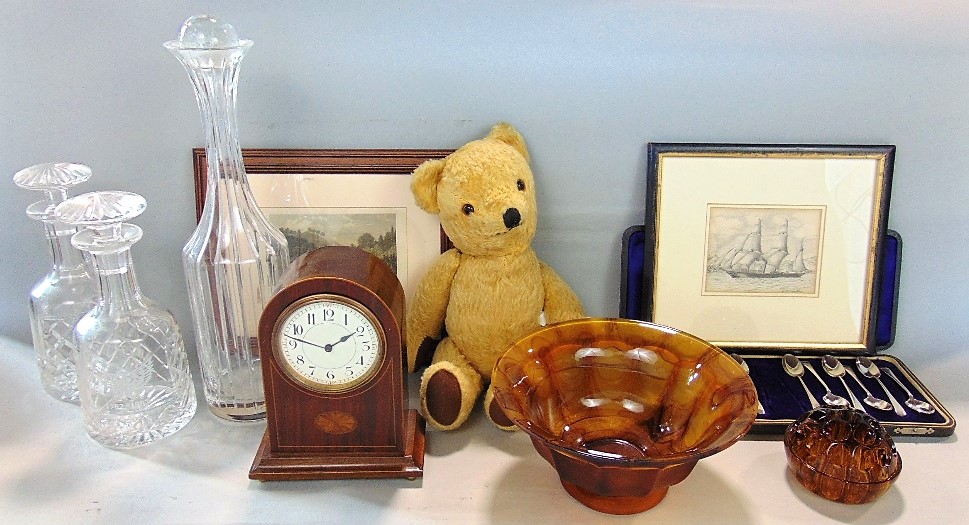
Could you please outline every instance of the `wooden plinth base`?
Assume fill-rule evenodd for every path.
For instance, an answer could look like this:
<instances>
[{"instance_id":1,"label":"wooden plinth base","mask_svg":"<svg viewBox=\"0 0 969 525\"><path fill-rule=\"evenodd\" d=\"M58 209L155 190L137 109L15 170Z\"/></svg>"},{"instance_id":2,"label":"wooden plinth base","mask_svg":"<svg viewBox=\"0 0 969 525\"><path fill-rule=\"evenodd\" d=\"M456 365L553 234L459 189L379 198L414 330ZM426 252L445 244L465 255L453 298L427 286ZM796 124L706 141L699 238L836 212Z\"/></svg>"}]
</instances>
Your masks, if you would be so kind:
<instances>
[{"instance_id":1,"label":"wooden plinth base","mask_svg":"<svg viewBox=\"0 0 969 525\"><path fill-rule=\"evenodd\" d=\"M401 478L414 479L422 477L425 447L425 423L415 410L408 410L405 419L405 442L407 446L403 455L383 456L376 454L351 454L344 455L329 453L276 453L272 451L268 432L263 438L249 472L249 478L262 481L289 480Z\"/></svg>"}]
</instances>

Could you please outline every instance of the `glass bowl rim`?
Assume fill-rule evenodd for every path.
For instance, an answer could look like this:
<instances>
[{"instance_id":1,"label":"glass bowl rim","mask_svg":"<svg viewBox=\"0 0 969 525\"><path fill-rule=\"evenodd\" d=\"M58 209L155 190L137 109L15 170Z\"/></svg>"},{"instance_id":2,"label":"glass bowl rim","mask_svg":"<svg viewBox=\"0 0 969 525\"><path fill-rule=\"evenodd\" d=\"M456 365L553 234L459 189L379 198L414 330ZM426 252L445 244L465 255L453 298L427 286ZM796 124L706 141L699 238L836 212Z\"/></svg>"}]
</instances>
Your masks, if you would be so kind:
<instances>
[{"instance_id":1,"label":"glass bowl rim","mask_svg":"<svg viewBox=\"0 0 969 525\"><path fill-rule=\"evenodd\" d=\"M605 468L619 466L645 468L659 468L682 464L708 457L724 450L737 442L749 432L756 418L756 402L748 404L746 412L741 414L734 420L746 415L747 423L737 434L718 445L705 448L693 448L685 451L658 457L636 457L608 456L575 448L559 443L559 438L540 430L527 419L521 421L511 415L507 415L516 426L551 450ZM742 373L737 376L749 383L750 389L757 393L752 380L732 358L722 349L712 343L685 331L670 326L648 321L614 317L584 317L545 325L516 340L496 362L495 371L499 370L499 364L506 360L513 349L522 346L524 342L557 328L580 324L612 323L622 325L643 327L656 330L678 337L685 337L708 348L704 353L712 353L712 357L704 357L702 362L721 354L725 361ZM504 408L500 395L495 398L503 410Z\"/></svg>"}]
</instances>

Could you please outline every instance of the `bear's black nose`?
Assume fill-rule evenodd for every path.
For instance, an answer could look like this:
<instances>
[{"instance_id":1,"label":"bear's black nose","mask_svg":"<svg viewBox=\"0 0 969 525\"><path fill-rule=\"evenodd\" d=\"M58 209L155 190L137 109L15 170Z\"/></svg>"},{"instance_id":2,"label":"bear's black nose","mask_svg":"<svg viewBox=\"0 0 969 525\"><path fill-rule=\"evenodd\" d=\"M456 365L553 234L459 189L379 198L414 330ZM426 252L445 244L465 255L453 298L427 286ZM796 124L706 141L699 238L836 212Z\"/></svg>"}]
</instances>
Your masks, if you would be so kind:
<instances>
[{"instance_id":1,"label":"bear's black nose","mask_svg":"<svg viewBox=\"0 0 969 525\"><path fill-rule=\"evenodd\" d=\"M520 225L521 221L521 215L517 208L509 208L504 212L503 217L503 221L507 229L511 229Z\"/></svg>"}]
</instances>

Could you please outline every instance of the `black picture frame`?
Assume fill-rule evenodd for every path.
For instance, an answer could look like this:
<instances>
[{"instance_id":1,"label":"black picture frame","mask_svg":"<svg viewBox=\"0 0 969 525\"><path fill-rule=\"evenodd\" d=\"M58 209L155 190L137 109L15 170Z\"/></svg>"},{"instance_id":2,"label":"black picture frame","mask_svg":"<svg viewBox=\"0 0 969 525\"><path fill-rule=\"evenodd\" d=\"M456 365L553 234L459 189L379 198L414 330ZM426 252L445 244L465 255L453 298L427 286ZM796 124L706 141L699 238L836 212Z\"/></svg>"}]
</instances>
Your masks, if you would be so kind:
<instances>
[{"instance_id":1,"label":"black picture frame","mask_svg":"<svg viewBox=\"0 0 969 525\"><path fill-rule=\"evenodd\" d=\"M872 351L875 343L881 272L882 243L887 230L895 145L648 143L642 302L642 319L677 327L728 349L806 350L863 353ZM778 280L738 273L750 282L731 282L723 276L722 290L711 285L725 264L717 259L719 247L729 254L729 241L739 245L740 232L723 225L769 215L772 221L785 214L819 214L815 252L814 291L807 288L801 293ZM793 229L788 218L785 225L775 227L774 236L787 247ZM747 234L760 239L763 256L764 218ZM839 294L845 294L850 304L844 304ZM779 272L791 278L798 272ZM845 217L851 222L841 230ZM850 208L840 201L851 199ZM797 219L807 224L814 220Z\"/></svg>"}]
</instances>

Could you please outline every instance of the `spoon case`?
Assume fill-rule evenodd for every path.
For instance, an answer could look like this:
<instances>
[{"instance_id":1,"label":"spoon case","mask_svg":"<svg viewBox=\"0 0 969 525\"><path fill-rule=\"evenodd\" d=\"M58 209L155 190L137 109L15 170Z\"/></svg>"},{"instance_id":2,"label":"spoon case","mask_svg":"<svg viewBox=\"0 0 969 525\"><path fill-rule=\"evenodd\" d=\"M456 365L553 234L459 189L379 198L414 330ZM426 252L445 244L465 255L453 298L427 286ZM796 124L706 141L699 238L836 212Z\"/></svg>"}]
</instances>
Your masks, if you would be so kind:
<instances>
[{"instance_id":1,"label":"spoon case","mask_svg":"<svg viewBox=\"0 0 969 525\"><path fill-rule=\"evenodd\" d=\"M931 404L936 410L931 414L922 414L905 406L905 415L901 416L893 411L864 406L866 413L880 422L893 436L943 437L953 434L956 422L948 411L913 372L897 357L881 353L894 344L902 243L900 235L895 230L886 230L881 248L878 285L873 291L877 305L872 336L863 351L805 347L802 343L788 348L762 348L721 346L725 351L741 355L748 366L750 375L758 392L758 397L765 410L757 418L750 432L782 437L787 427L812 407L798 379L784 372L782 357L784 353L794 353L804 364L811 364L832 391L840 396L849 397L841 380L823 372L822 358L825 354L833 355L847 368L853 370L865 387L878 397L888 399L880 383L859 373L854 361L857 355L866 355L882 370L882 382L892 396L903 403L908 395L885 371L891 371L915 397ZM627 228L622 239L619 312L622 317L655 322L649 303L643 299L651 285L644 273L644 259L647 255L645 226L639 225ZM804 374L803 379L816 398L820 400L826 390L813 374ZM866 396L863 387L847 374L844 380L857 398L862 399Z\"/></svg>"}]
</instances>

